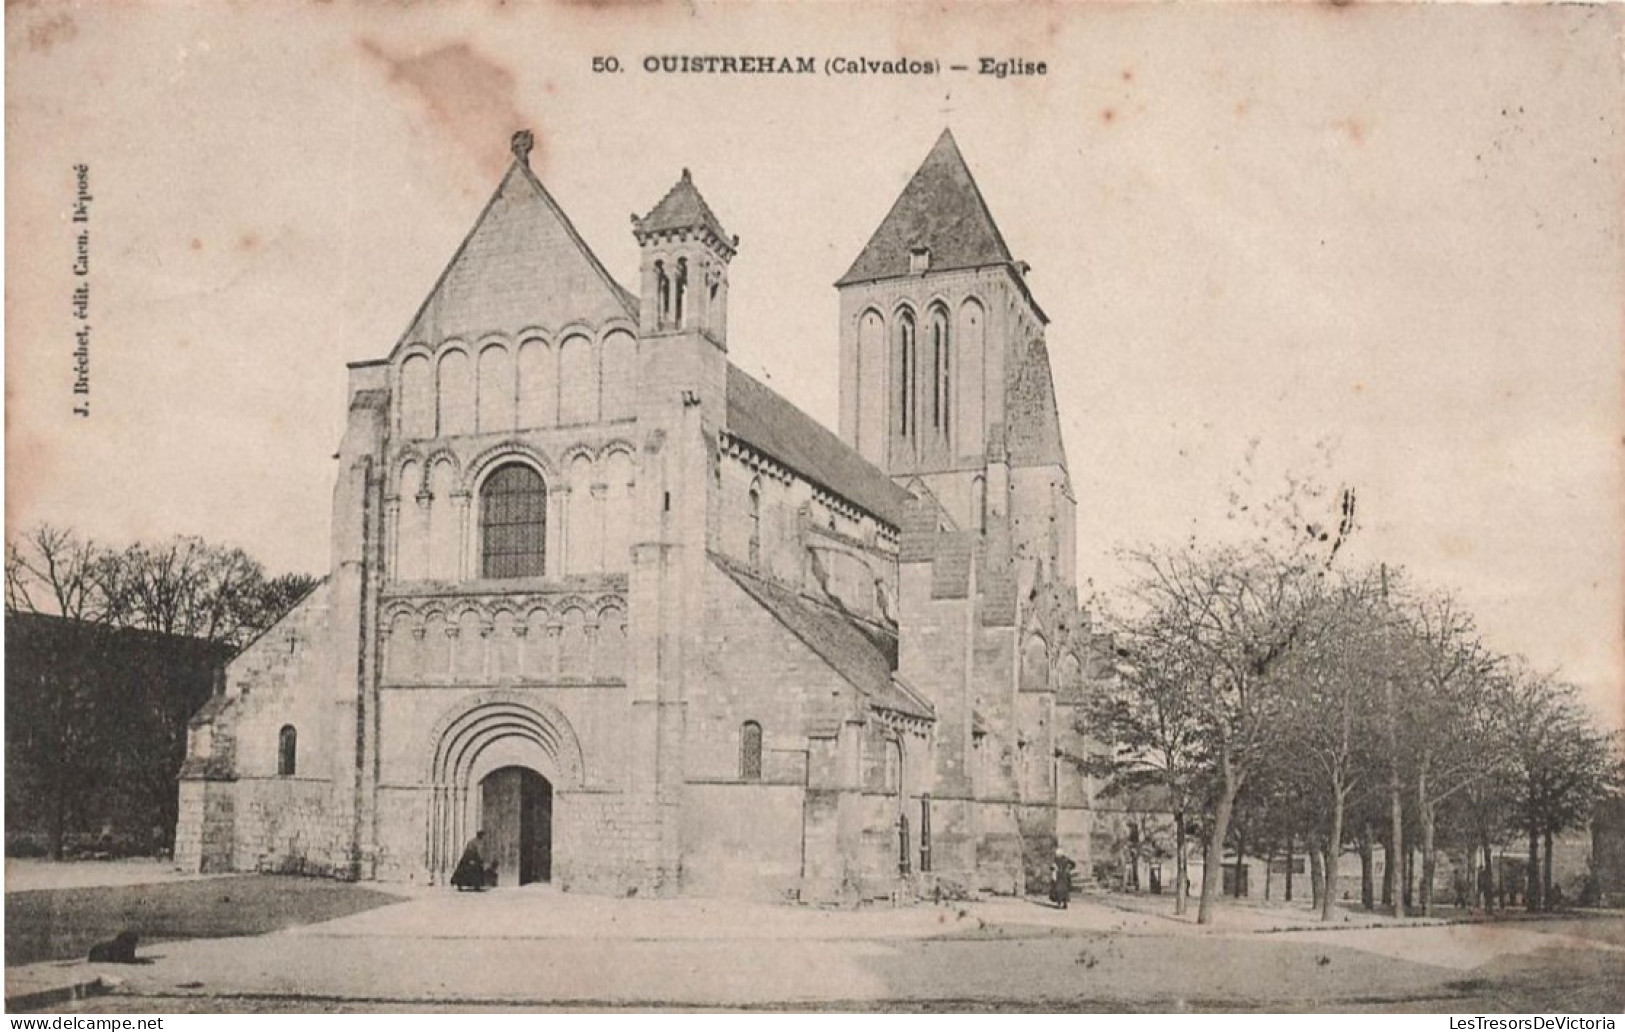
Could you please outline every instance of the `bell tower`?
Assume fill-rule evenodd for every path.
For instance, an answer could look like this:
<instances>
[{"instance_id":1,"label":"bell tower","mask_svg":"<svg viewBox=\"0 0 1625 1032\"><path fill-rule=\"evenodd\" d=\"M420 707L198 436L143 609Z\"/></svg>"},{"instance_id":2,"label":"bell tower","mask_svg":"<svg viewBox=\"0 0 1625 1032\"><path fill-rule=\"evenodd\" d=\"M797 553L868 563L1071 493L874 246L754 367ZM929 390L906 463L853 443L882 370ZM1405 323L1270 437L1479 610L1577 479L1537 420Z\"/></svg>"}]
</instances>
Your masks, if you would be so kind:
<instances>
[{"instance_id":1,"label":"bell tower","mask_svg":"<svg viewBox=\"0 0 1625 1032\"><path fill-rule=\"evenodd\" d=\"M1010 515L1012 467L1051 466L1063 481L1066 475L1043 332L1048 320L1027 288L1027 265L1014 259L950 131L944 130L849 270L835 283L840 292L840 435L866 458L906 487L923 485L959 529L985 531Z\"/></svg>"},{"instance_id":2,"label":"bell tower","mask_svg":"<svg viewBox=\"0 0 1625 1032\"><path fill-rule=\"evenodd\" d=\"M633 216L634 233L641 249L640 331L644 337L695 332L721 350L726 352L727 324L728 266L737 249L738 237L728 235L693 183L690 171L685 167L679 180L647 216Z\"/></svg>"}]
</instances>

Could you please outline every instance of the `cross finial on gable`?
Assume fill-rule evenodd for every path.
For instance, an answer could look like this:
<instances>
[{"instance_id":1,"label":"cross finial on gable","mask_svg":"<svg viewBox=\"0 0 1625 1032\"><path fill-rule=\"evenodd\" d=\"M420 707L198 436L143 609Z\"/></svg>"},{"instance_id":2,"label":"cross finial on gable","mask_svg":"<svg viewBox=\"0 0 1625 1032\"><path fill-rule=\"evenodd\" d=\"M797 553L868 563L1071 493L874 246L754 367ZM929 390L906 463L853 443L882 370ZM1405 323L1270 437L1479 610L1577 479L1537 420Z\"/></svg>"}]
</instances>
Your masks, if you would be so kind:
<instances>
[{"instance_id":1,"label":"cross finial on gable","mask_svg":"<svg viewBox=\"0 0 1625 1032\"><path fill-rule=\"evenodd\" d=\"M528 166L530 154L534 146L534 137L532 131L525 129L514 133L511 139L511 149L517 161Z\"/></svg>"}]
</instances>

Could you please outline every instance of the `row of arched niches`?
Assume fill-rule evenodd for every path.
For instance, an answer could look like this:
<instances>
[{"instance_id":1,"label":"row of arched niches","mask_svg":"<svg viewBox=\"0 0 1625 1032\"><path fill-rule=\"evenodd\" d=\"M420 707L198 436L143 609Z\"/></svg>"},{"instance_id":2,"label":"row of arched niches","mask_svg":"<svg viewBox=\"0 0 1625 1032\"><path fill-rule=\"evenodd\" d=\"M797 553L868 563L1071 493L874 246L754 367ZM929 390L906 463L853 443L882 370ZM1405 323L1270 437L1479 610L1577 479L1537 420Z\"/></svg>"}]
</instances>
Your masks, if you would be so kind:
<instances>
[{"instance_id":1,"label":"row of arched niches","mask_svg":"<svg viewBox=\"0 0 1625 1032\"><path fill-rule=\"evenodd\" d=\"M592 598L564 596L504 601L495 607L464 603L458 607L401 603L387 607L384 620L386 632L383 678L385 684L624 681L627 658L626 606L619 596Z\"/></svg>"},{"instance_id":2,"label":"row of arched niches","mask_svg":"<svg viewBox=\"0 0 1625 1032\"><path fill-rule=\"evenodd\" d=\"M565 331L554 340L541 332L520 334L515 344L504 338L486 338L474 343L451 340L432 350L423 344L409 345L400 360L398 434L408 440L587 424L630 419L635 416L637 343L629 328L614 326L596 335L584 328Z\"/></svg>"}]
</instances>

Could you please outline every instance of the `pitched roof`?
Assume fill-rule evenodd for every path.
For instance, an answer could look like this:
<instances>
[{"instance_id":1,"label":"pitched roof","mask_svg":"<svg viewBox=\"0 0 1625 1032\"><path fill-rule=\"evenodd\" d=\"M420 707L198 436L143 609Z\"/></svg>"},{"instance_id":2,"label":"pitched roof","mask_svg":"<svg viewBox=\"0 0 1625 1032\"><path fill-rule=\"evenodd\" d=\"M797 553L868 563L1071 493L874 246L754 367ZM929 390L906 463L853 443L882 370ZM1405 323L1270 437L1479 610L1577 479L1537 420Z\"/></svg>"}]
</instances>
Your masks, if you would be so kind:
<instances>
[{"instance_id":1,"label":"pitched roof","mask_svg":"<svg viewBox=\"0 0 1625 1032\"><path fill-rule=\"evenodd\" d=\"M944 131L863 250L836 286L910 274L911 249L923 247L930 250L930 269L936 271L1013 263L1013 259L949 130Z\"/></svg>"},{"instance_id":2,"label":"pitched roof","mask_svg":"<svg viewBox=\"0 0 1625 1032\"><path fill-rule=\"evenodd\" d=\"M860 692L871 705L922 719L934 719L934 713L927 702L894 680L897 641L880 631L865 628L833 608L799 594L782 585L760 577L713 553L711 561L807 646L835 672Z\"/></svg>"},{"instance_id":3,"label":"pitched roof","mask_svg":"<svg viewBox=\"0 0 1625 1032\"><path fill-rule=\"evenodd\" d=\"M895 527L900 527L910 495L833 433L772 390L731 364L728 368L726 428L733 435L807 479Z\"/></svg>"},{"instance_id":4,"label":"pitched roof","mask_svg":"<svg viewBox=\"0 0 1625 1032\"><path fill-rule=\"evenodd\" d=\"M680 178L648 215L636 221L636 228L641 235L685 229L702 228L708 230L722 242L729 244L732 240L695 186L689 169L684 168Z\"/></svg>"}]
</instances>

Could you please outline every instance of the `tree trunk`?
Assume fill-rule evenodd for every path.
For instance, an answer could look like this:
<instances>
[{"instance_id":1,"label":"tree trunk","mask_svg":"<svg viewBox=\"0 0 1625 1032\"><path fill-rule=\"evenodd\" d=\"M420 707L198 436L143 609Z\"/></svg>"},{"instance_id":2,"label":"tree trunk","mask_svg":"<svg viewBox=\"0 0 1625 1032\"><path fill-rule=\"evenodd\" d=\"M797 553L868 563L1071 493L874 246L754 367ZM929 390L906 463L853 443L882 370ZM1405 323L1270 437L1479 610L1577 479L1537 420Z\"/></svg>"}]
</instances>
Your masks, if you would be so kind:
<instances>
[{"instance_id":1,"label":"tree trunk","mask_svg":"<svg viewBox=\"0 0 1625 1032\"><path fill-rule=\"evenodd\" d=\"M1434 812L1429 793L1429 778L1430 758L1425 750L1419 764L1417 783L1417 814L1421 840L1421 877L1418 902L1423 916L1433 917L1433 898L1432 884L1435 865L1434 842Z\"/></svg>"},{"instance_id":2,"label":"tree trunk","mask_svg":"<svg viewBox=\"0 0 1625 1032\"><path fill-rule=\"evenodd\" d=\"M1549 911L1554 908L1553 889L1553 833L1548 827L1543 836L1544 846L1544 854L1542 868L1542 899L1543 909Z\"/></svg>"},{"instance_id":3,"label":"tree trunk","mask_svg":"<svg viewBox=\"0 0 1625 1032\"><path fill-rule=\"evenodd\" d=\"M1185 826L1185 813L1181 811L1175 813L1176 831L1175 914L1180 917L1187 912L1188 869L1187 862L1187 842Z\"/></svg>"},{"instance_id":4,"label":"tree trunk","mask_svg":"<svg viewBox=\"0 0 1625 1032\"><path fill-rule=\"evenodd\" d=\"M1484 864L1482 882L1484 908L1487 915L1493 914L1495 907L1495 884L1492 848L1487 832L1483 839L1482 845Z\"/></svg>"},{"instance_id":5,"label":"tree trunk","mask_svg":"<svg viewBox=\"0 0 1625 1032\"><path fill-rule=\"evenodd\" d=\"M1226 763L1223 773L1223 781L1214 814L1213 824L1205 849L1204 868L1198 912L1198 924L1210 924L1212 920L1212 905L1222 886L1222 853L1237 790L1232 773Z\"/></svg>"},{"instance_id":6,"label":"tree trunk","mask_svg":"<svg viewBox=\"0 0 1625 1032\"><path fill-rule=\"evenodd\" d=\"M1394 852L1391 837L1391 828L1385 828L1379 838L1379 842L1384 846L1384 865L1381 906L1386 910L1391 910L1393 906L1393 890L1396 883L1393 867L1393 858Z\"/></svg>"},{"instance_id":7,"label":"tree trunk","mask_svg":"<svg viewBox=\"0 0 1625 1032\"><path fill-rule=\"evenodd\" d=\"M1531 824L1528 835L1528 866L1525 880L1526 888L1525 906L1527 910L1533 912L1540 908L1539 893L1539 837L1535 825Z\"/></svg>"},{"instance_id":8,"label":"tree trunk","mask_svg":"<svg viewBox=\"0 0 1625 1032\"><path fill-rule=\"evenodd\" d=\"M1312 901L1311 910L1319 909L1323 906L1325 881L1323 867L1323 854L1321 844L1312 842L1309 845L1308 859L1310 871L1312 892Z\"/></svg>"},{"instance_id":9,"label":"tree trunk","mask_svg":"<svg viewBox=\"0 0 1625 1032\"><path fill-rule=\"evenodd\" d=\"M59 861L63 859L66 818L66 789L59 779L54 779L50 791L50 820L48 832L48 841L49 853L52 860Z\"/></svg>"},{"instance_id":10,"label":"tree trunk","mask_svg":"<svg viewBox=\"0 0 1625 1032\"><path fill-rule=\"evenodd\" d=\"M1419 794L1418 805L1421 842L1421 878L1419 888L1421 910L1424 917L1433 917L1433 889L1436 870L1435 819L1434 810L1426 795L1425 788Z\"/></svg>"},{"instance_id":11,"label":"tree trunk","mask_svg":"<svg viewBox=\"0 0 1625 1032\"><path fill-rule=\"evenodd\" d=\"M1478 846L1469 844L1465 857L1465 870L1468 876L1467 889L1467 901L1462 905L1467 909L1471 910L1476 906L1478 898L1476 889L1479 868L1478 861Z\"/></svg>"},{"instance_id":12,"label":"tree trunk","mask_svg":"<svg viewBox=\"0 0 1625 1032\"><path fill-rule=\"evenodd\" d=\"M1323 922L1333 921L1337 891L1338 865L1341 854L1342 831L1344 816L1344 796L1340 785L1334 792L1331 819L1331 826L1326 844L1324 886L1321 915Z\"/></svg>"},{"instance_id":13,"label":"tree trunk","mask_svg":"<svg viewBox=\"0 0 1625 1032\"><path fill-rule=\"evenodd\" d=\"M1390 818L1391 827L1389 844L1385 860L1385 900L1391 899L1394 917L1405 917L1404 894L1398 890L1397 881L1404 852L1404 841L1401 769L1397 738L1398 718L1392 677L1385 679L1385 695L1388 714L1388 746L1390 762L1389 781Z\"/></svg>"},{"instance_id":14,"label":"tree trunk","mask_svg":"<svg viewBox=\"0 0 1625 1032\"><path fill-rule=\"evenodd\" d=\"M1370 913L1374 908L1375 901L1373 844L1369 824L1359 842L1359 852L1361 864L1361 901L1362 909Z\"/></svg>"},{"instance_id":15,"label":"tree trunk","mask_svg":"<svg viewBox=\"0 0 1625 1032\"><path fill-rule=\"evenodd\" d=\"M1265 877L1263 898L1265 902L1271 901L1271 895L1273 875L1273 868L1274 848L1265 849Z\"/></svg>"},{"instance_id":16,"label":"tree trunk","mask_svg":"<svg viewBox=\"0 0 1625 1032\"><path fill-rule=\"evenodd\" d=\"M1245 840L1244 835L1238 835L1237 852L1234 879L1234 898L1239 899L1243 897L1245 885L1244 881L1245 875Z\"/></svg>"},{"instance_id":17,"label":"tree trunk","mask_svg":"<svg viewBox=\"0 0 1625 1032\"><path fill-rule=\"evenodd\" d=\"M1415 844L1407 844L1404 854L1403 877L1403 902L1407 914L1414 913L1415 851Z\"/></svg>"},{"instance_id":18,"label":"tree trunk","mask_svg":"<svg viewBox=\"0 0 1625 1032\"><path fill-rule=\"evenodd\" d=\"M1294 836L1289 835L1287 840L1286 855L1285 891L1284 895L1285 901L1289 903L1293 901L1293 874L1295 865L1294 846Z\"/></svg>"}]
</instances>

